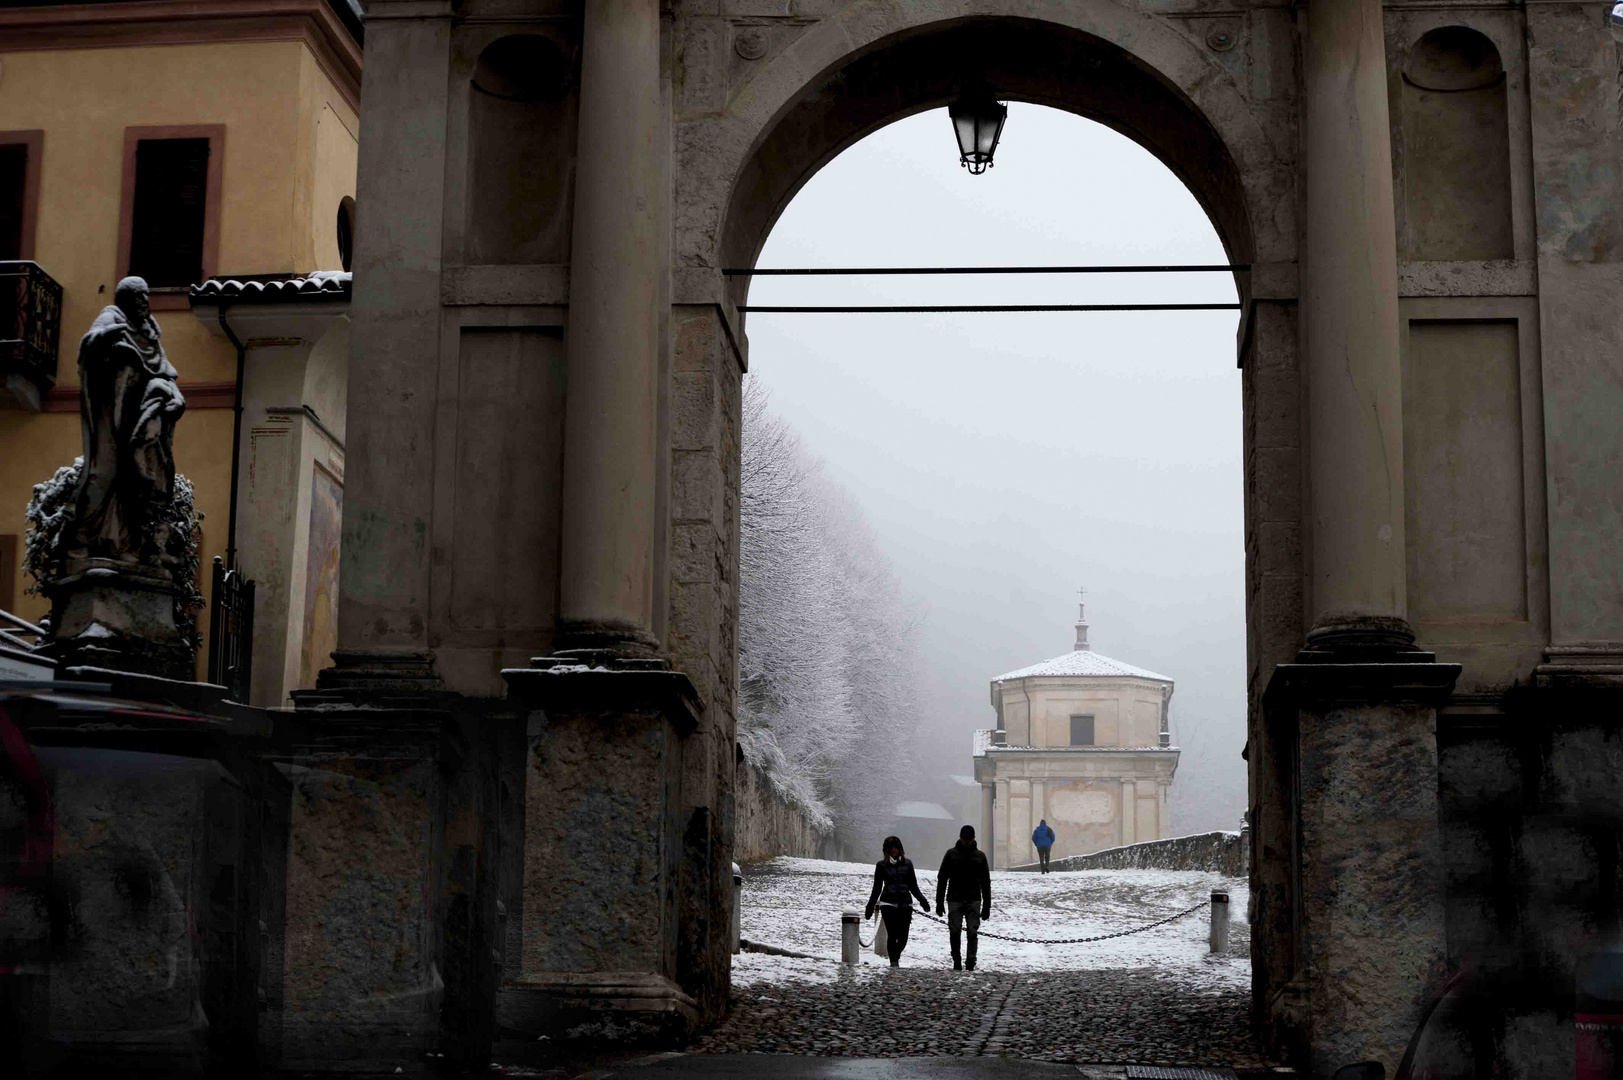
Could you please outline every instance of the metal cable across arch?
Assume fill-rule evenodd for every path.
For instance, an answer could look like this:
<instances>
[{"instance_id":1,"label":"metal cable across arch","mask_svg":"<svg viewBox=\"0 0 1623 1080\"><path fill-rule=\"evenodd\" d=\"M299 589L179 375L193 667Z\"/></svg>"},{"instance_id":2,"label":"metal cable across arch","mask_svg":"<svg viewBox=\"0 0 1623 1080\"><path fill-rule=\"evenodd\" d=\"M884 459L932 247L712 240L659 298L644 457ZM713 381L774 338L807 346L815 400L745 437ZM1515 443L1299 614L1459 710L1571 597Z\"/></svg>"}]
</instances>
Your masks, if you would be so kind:
<instances>
[{"instance_id":1,"label":"metal cable across arch","mask_svg":"<svg viewBox=\"0 0 1623 1080\"><path fill-rule=\"evenodd\" d=\"M1181 919L1208 905L1208 901L1202 901L1180 912L1160 920L1130 929L1113 933L1073 939L1046 939L1000 935L982 930L978 931L979 936L1010 942L1050 945L1059 945L1095 942L1132 935ZM917 913L936 923L948 925L946 920L924 911Z\"/></svg>"}]
</instances>

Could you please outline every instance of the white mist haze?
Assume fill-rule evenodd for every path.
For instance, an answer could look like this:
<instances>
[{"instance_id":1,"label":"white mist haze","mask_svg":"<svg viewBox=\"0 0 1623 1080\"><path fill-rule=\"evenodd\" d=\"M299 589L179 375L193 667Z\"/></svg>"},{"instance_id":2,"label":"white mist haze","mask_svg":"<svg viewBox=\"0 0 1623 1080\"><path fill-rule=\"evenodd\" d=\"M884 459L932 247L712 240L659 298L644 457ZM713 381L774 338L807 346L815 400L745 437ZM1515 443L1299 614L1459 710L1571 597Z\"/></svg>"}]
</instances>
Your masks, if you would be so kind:
<instances>
[{"instance_id":1,"label":"white mist haze","mask_svg":"<svg viewBox=\"0 0 1623 1080\"><path fill-rule=\"evenodd\" d=\"M1094 650L1174 678L1172 738L1184 751L1170 794L1173 833L1237 827L1245 802L1245 654L1240 374L1235 365L1236 311L1018 314L752 314L747 317L752 379L859 509L920 623L915 784L895 796L959 805L947 775L970 773L970 732L990 725L989 678L1070 650L1079 586L1084 586ZM1147 151L1106 127L1054 110L1013 102L993 170L974 178L961 169L944 109L886 126L846 151L810 179L772 231L759 267L1225 263L1229 260L1209 220L1184 185ZM1233 302L1234 286L1225 273L874 278L760 278L751 287L750 304Z\"/></svg>"}]
</instances>

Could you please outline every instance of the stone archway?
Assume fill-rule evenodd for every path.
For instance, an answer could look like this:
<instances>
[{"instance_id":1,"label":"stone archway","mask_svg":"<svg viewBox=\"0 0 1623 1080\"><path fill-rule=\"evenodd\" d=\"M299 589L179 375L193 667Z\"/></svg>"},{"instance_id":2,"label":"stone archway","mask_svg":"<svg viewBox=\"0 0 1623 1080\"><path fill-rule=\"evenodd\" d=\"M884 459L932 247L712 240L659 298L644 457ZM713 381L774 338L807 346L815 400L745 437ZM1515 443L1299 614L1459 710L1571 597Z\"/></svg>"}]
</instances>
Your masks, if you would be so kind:
<instances>
[{"instance_id":1,"label":"stone archway","mask_svg":"<svg viewBox=\"0 0 1623 1080\"><path fill-rule=\"evenodd\" d=\"M1245 307L1235 349L1243 374L1246 427L1250 663L1264 672L1293 658L1303 641L1301 581L1259 548L1265 533L1301 535L1296 302L1295 133L1279 104L1248 102L1222 61L1231 27L1210 19L1157 21L1113 5L1037 4L1000 16L997 4L972 5L962 17L942 19L935 4L860 5L847 17L820 24L761 61L724 112L679 116L673 135L676 200L673 210L678 282L699 292L673 298L678 378L720 387L703 422L736 433L736 380L747 359L747 323L733 308L747 298L747 277L718 278L718 268L752 266L779 214L815 171L860 138L906 115L943 106L959 93L966 70L985 79L1002 96L1075 112L1120 131L1155 153L1186 184L1207 212L1233 262L1252 266L1235 281ZM1264 1017L1296 970L1290 904L1263 900L1258 913L1255 1008ZM1279 897L1291 887L1288 859L1256 859L1258 895ZM1258 850L1289 851L1288 817L1276 810L1259 816L1256 829L1272 829ZM1250 805L1280 805L1279 781L1265 773L1253 777ZM1257 28L1247 63L1279 63L1266 49L1266 28ZM712 482L729 496L737 479L720 460ZM1260 725L1263 684L1253 679L1251 712ZM681 359L703 356L703 376L683 372ZM1267 740L1257 739L1254 759L1269 764ZM702 668L702 657L677 659L683 670ZM869 21L857 13L878 10L887 17Z\"/></svg>"},{"instance_id":2,"label":"stone archway","mask_svg":"<svg viewBox=\"0 0 1623 1080\"><path fill-rule=\"evenodd\" d=\"M365 760L379 776L376 820L393 823L395 872L355 882L330 867L372 861L341 800L302 802L289 878L318 883L301 941L400 911L394 958L344 953L357 1030L432 1032L477 1051L493 1023L528 1032L578 1007L697 1019L725 1008L733 778L739 378L749 356L739 283L721 270L751 265L776 215L817 167L869 130L952 97L969 63L1007 95L1072 110L1116 127L1157 153L1204 204L1234 261L1249 263L1237 353L1244 379L1249 743L1257 1019L1318 1075L1360 1057L1395 1062L1448 957L1494 955L1482 941L1542 942L1529 915L1479 916L1491 888L1525 897L1561 845L1521 846L1518 816L1479 844L1469 791L1560 809L1607 786L1583 771L1584 735L1523 745L1514 732L1600 714L1623 652L1617 356L1623 333L1603 298L1623 289L1623 175L1614 50L1575 4L1440 12L1362 0L1318 0L1297 10L1213 3L1188 12L1134 0L627 0L569 6L546 0L375 0L368 6L338 651L300 707L312 719L309 760ZM1469 148L1499 174L1488 262L1412 218L1471 189L1445 109L1421 97L1454 78L1458 48L1486 137ZM290 992L289 1030L309 1031L312 1057L334 1053L319 1000ZM1576 946L1560 946L1536 974L1550 994L1570 993ZM1466 874L1445 933L1443 848ZM629 839L610 860L582 839L608 832ZM1559 1022L1529 1005L1528 1022L1550 1046ZM1569 906L1591 921L1607 895L1600 886ZM1575 845L1575 829L1551 809L1544 825Z\"/></svg>"}]
</instances>

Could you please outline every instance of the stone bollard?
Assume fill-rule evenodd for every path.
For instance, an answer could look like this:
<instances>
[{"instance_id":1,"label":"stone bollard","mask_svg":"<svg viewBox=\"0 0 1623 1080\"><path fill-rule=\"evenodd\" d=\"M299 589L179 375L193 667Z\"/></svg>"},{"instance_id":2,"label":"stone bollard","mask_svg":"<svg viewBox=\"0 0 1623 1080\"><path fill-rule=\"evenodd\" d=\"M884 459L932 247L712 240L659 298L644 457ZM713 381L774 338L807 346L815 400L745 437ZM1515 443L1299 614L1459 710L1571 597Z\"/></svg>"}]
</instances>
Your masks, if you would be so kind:
<instances>
[{"instance_id":1,"label":"stone bollard","mask_svg":"<svg viewBox=\"0 0 1623 1080\"><path fill-rule=\"evenodd\" d=\"M733 900L731 952L735 955L739 954L741 950L741 920L742 876L740 866L735 862L732 866Z\"/></svg>"},{"instance_id":2,"label":"stone bollard","mask_svg":"<svg viewBox=\"0 0 1623 1080\"><path fill-rule=\"evenodd\" d=\"M841 916L842 926L842 963L849 965L860 964L861 947L860 936L861 915L854 911L844 911Z\"/></svg>"},{"instance_id":3,"label":"stone bollard","mask_svg":"<svg viewBox=\"0 0 1623 1080\"><path fill-rule=\"evenodd\" d=\"M1227 891L1212 891L1211 898L1210 951L1219 954L1227 952L1229 936L1229 897Z\"/></svg>"}]
</instances>

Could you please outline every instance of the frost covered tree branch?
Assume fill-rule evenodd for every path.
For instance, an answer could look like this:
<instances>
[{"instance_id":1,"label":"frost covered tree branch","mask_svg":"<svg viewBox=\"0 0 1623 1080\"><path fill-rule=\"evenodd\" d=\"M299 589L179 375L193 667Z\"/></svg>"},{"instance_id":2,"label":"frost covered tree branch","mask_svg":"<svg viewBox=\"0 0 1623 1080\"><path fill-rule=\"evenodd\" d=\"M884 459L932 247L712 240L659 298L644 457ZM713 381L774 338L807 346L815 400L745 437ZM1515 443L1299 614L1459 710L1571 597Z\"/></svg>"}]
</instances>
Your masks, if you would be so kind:
<instances>
[{"instance_id":1,"label":"frost covered tree branch","mask_svg":"<svg viewBox=\"0 0 1623 1080\"><path fill-rule=\"evenodd\" d=\"M906 748L917 724L914 708L918 660L916 624L891 569L855 504L824 475L789 424L769 410L764 389L751 377L744 387L740 509L739 679L739 740L751 762L762 768L776 789L827 831L889 817L908 766Z\"/></svg>"}]
</instances>

